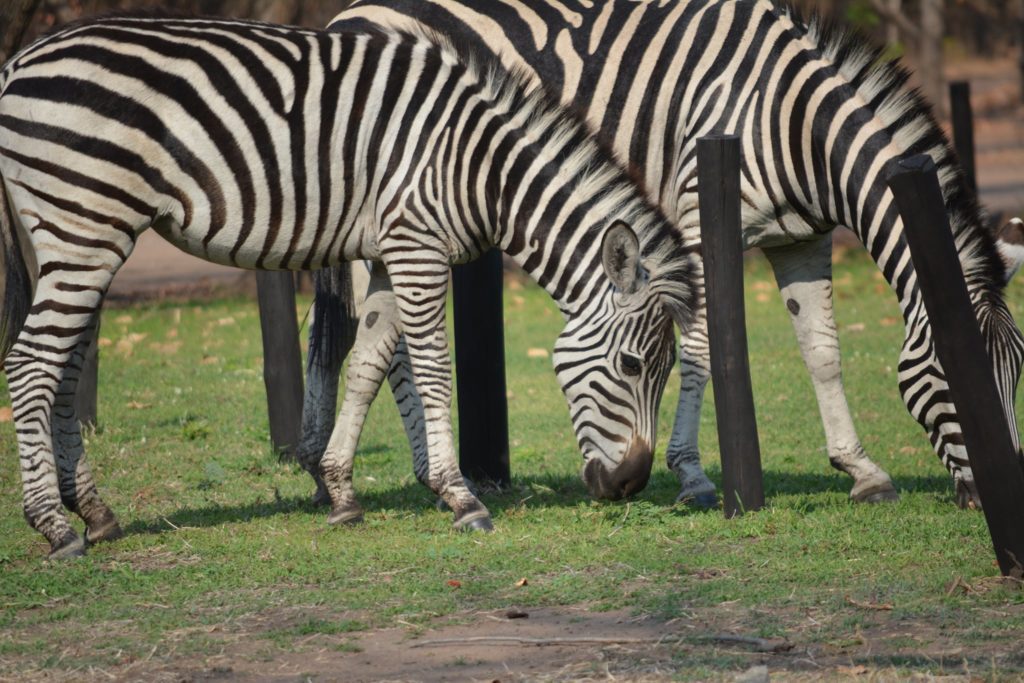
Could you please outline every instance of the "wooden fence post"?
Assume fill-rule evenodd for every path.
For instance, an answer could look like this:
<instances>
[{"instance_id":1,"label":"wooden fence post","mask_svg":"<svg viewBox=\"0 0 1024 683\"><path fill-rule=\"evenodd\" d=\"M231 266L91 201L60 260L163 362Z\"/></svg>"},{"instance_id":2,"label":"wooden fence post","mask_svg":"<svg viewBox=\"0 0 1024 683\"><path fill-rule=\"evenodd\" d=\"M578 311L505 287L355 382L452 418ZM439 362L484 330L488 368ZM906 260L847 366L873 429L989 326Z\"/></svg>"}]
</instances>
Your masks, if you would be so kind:
<instances>
[{"instance_id":1,"label":"wooden fence post","mask_svg":"<svg viewBox=\"0 0 1024 683\"><path fill-rule=\"evenodd\" d=\"M976 196L978 190L976 174L973 116L970 98L970 83L965 81L950 82L950 96L954 143L955 149L969 186Z\"/></svg>"},{"instance_id":2,"label":"wooden fence post","mask_svg":"<svg viewBox=\"0 0 1024 683\"><path fill-rule=\"evenodd\" d=\"M268 405L271 439L274 450L286 457L292 456L299 442L303 394L302 366L295 301L294 273L287 271L257 271L256 276L264 359L264 376Z\"/></svg>"},{"instance_id":3,"label":"wooden fence post","mask_svg":"<svg viewBox=\"0 0 1024 683\"><path fill-rule=\"evenodd\" d=\"M919 155L900 162L891 170L888 181L903 220L917 281L928 315L935 351L945 373L951 399L955 407L998 562L1003 575L1021 578L1024 573L1024 521L1019 512L1024 497L1024 463L1014 448L994 379L993 370L966 287L946 212L935 165L929 156Z\"/></svg>"},{"instance_id":4,"label":"wooden fence post","mask_svg":"<svg viewBox=\"0 0 1024 683\"><path fill-rule=\"evenodd\" d=\"M740 142L736 136L710 136L699 139L697 144L699 209L713 386L717 418L723 480L724 511L727 518L764 506L763 480L749 366L744 307L742 241L740 214Z\"/></svg>"},{"instance_id":5,"label":"wooden fence post","mask_svg":"<svg viewBox=\"0 0 1024 683\"><path fill-rule=\"evenodd\" d=\"M453 268L453 297L456 376L458 396L460 468L465 475L478 482L488 481L504 486L511 482L509 455L503 332L503 311L502 294L503 282L502 253L496 249L492 249L476 260Z\"/></svg>"}]
</instances>

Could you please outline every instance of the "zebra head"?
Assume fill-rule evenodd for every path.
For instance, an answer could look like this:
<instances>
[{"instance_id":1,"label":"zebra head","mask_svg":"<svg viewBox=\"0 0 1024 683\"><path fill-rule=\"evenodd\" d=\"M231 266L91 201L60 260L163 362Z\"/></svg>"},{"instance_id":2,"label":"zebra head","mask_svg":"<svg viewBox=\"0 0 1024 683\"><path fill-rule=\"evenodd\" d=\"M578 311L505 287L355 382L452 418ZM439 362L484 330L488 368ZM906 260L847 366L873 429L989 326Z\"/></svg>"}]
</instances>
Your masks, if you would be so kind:
<instances>
[{"instance_id":1,"label":"zebra head","mask_svg":"<svg viewBox=\"0 0 1024 683\"><path fill-rule=\"evenodd\" d=\"M555 346L553 358L556 374L569 406L570 414L584 459L582 477L593 497L617 500L645 487L652 467L658 405L673 364L675 340L671 314L677 309L643 264L636 234L624 223L618 220L605 234L601 248L602 265L607 278L599 295L577 315L570 316Z\"/></svg>"},{"instance_id":2,"label":"zebra head","mask_svg":"<svg viewBox=\"0 0 1024 683\"><path fill-rule=\"evenodd\" d=\"M1024 263L1024 222L1018 217L1013 217L996 233L996 246L1005 268L1004 275L1004 284L1008 283Z\"/></svg>"}]
</instances>

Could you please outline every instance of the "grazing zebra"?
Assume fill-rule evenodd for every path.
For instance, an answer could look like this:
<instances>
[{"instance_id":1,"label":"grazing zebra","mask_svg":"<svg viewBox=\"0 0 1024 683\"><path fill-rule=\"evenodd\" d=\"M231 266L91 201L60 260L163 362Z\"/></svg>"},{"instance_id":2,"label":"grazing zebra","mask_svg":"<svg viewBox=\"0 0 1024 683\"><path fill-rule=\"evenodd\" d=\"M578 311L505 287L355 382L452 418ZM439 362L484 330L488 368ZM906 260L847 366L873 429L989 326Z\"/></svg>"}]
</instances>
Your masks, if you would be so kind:
<instances>
[{"instance_id":1,"label":"grazing zebra","mask_svg":"<svg viewBox=\"0 0 1024 683\"><path fill-rule=\"evenodd\" d=\"M84 518L90 543L119 535L116 517L98 495L85 459L72 401L87 336L111 279L131 253L139 234L150 226L180 249L213 262L255 269L313 269L355 259L373 259L391 286L426 424L429 467L424 480L453 510L456 528L491 528L489 512L466 488L455 461L449 412L451 385L444 304L450 263L468 261L495 244L515 258L556 300L566 320L554 357L590 476L607 487L642 488L650 468L657 404L674 360L673 322L683 325L693 305L689 255L675 231L574 120L496 65L464 59L453 46L425 35L363 29L332 33L229 20L127 16L77 24L44 38L19 53L0 73L0 236L8 267L0 350L5 359L20 453L26 519L49 540L53 558L79 554L85 549L60 504ZM325 461L324 476L334 500L333 520L359 516L349 477ZM24 230L39 268L34 297L30 296L15 223Z\"/></svg>"},{"instance_id":2,"label":"grazing zebra","mask_svg":"<svg viewBox=\"0 0 1024 683\"><path fill-rule=\"evenodd\" d=\"M851 228L863 242L898 297L907 327L899 364L899 388L910 413L922 425L954 481L959 505L979 505L968 458L943 373L933 351L928 318L921 302L900 219L885 181L890 160L925 152L937 163L947 208L976 311L987 341L1014 443L1020 445L1012 406L1023 354L1021 336L1003 302L1004 271L950 147L923 100L905 87L906 73L860 39L815 22L805 25L768 0L667 0L660 2L586 2L582 0L361 0L333 20L334 29L377 23L396 27L429 26L477 52L492 54L520 69L585 116L592 129L618 155L679 230L688 245L698 242L695 141L706 134L731 133L741 136L744 246L762 248L773 268L817 395L831 465L853 476L852 500L877 501L898 498L888 475L869 459L857 436L842 385L838 339L832 308L831 231L839 224ZM680 498L705 506L715 503L714 487L701 468L697 442L700 408L710 372L703 298L696 322L681 343L682 387L666 461L681 481ZM422 457L422 431L404 357L398 354L389 376L418 459ZM299 454L310 463L322 452L326 425L306 433ZM311 381L311 390L330 380Z\"/></svg>"}]
</instances>

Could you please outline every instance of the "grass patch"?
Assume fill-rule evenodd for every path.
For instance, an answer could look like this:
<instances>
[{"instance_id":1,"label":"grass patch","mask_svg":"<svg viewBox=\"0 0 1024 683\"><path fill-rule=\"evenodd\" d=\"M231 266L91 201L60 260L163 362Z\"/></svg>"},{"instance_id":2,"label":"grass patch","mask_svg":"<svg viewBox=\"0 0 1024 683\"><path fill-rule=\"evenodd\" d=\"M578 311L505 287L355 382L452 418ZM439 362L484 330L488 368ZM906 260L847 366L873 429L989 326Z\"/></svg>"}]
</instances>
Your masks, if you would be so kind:
<instances>
[{"instance_id":1,"label":"grass patch","mask_svg":"<svg viewBox=\"0 0 1024 683\"><path fill-rule=\"evenodd\" d=\"M87 436L89 456L103 496L117 510L128 537L96 547L81 561L45 564L46 544L23 523L13 426L0 424L0 550L0 677L28 671L69 671L83 662L106 667L213 657L232 634L256 634L271 651L321 636L340 655L361 650L351 633L398 626L412 633L481 612L515 606L527 610L586 605L589 615L609 611L798 642L824 656L839 656L902 672L943 673L951 664L936 657L933 644L959 642L979 653L980 671L1001 675L1024 671L1017 649L1024 622L1024 592L999 585L983 515L955 510L950 480L899 399L895 368L903 333L894 298L872 264L860 254L846 254L836 266L835 285L847 391L862 440L873 458L892 475L903 499L897 504L871 507L848 503L849 479L829 468L815 398L768 268L760 259L747 262L747 319L768 506L735 521L673 504L679 485L659 462L646 490L626 503L591 502L578 476L580 461L565 406L548 360L527 356L529 347L552 347L561 318L544 293L531 286L508 288L505 301L513 487L486 498L498 531L486 536L452 532L450 514L436 510L433 495L415 481L398 415L386 389L370 413L358 456L354 481L367 521L354 528L326 528L324 511L311 507L312 482L297 467L279 462L269 447L258 320L254 301L226 300L186 305L146 305L104 313L99 428ZM679 677L706 677L749 665L749 658L701 646L667 662ZM701 418L702 457L713 480L721 482L711 390ZM658 453L665 453L679 382L673 380L660 410ZM1024 320L1019 286L1009 296L1017 320ZM276 657L264 649L253 657Z\"/></svg>"}]
</instances>

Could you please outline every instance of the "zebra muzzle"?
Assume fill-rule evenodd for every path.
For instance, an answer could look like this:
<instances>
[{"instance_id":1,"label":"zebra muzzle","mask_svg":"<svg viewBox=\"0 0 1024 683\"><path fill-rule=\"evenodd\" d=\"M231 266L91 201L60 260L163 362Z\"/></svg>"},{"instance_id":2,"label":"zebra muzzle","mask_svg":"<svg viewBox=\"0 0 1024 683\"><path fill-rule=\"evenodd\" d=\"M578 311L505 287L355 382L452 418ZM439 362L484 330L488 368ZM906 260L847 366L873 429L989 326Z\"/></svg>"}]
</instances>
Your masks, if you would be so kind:
<instances>
[{"instance_id":1,"label":"zebra muzzle","mask_svg":"<svg viewBox=\"0 0 1024 683\"><path fill-rule=\"evenodd\" d=\"M651 472L653 461L653 451L644 439L634 438L624 459L613 470L609 470L599 458L592 459L585 465L582 476L592 496L601 499L618 500L638 492L645 487Z\"/></svg>"}]
</instances>

